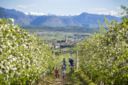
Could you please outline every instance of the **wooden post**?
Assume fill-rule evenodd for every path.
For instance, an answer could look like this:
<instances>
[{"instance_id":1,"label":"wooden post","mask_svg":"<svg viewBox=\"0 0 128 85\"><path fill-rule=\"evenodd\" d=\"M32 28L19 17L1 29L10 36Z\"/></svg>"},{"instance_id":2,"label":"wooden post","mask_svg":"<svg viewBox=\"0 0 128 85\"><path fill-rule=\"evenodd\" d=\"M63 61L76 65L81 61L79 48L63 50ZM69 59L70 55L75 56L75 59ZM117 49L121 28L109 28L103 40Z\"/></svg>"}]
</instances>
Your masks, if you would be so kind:
<instances>
[{"instance_id":1,"label":"wooden post","mask_svg":"<svg viewBox=\"0 0 128 85\"><path fill-rule=\"evenodd\" d=\"M79 68L79 62L78 51L77 52L76 59L77 57L76 62L76 69L78 72Z\"/></svg>"}]
</instances>

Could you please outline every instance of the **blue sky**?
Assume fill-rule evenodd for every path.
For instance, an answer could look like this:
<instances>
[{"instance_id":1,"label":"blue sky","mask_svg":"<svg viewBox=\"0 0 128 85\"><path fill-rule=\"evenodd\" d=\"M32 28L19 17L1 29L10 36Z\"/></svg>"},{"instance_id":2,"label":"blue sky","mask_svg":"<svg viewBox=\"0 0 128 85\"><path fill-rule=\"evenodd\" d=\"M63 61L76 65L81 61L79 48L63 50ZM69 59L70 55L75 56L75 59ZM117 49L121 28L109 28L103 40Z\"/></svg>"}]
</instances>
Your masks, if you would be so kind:
<instances>
[{"instance_id":1,"label":"blue sky","mask_svg":"<svg viewBox=\"0 0 128 85\"><path fill-rule=\"evenodd\" d=\"M128 5L128 0L0 0L0 6L3 7L11 9L16 9L25 13L38 14L36 15L41 14L48 14L65 15L76 15L81 13L84 12L94 13L99 14L103 14L118 15L120 8L119 10L121 4L122 5Z\"/></svg>"}]
</instances>

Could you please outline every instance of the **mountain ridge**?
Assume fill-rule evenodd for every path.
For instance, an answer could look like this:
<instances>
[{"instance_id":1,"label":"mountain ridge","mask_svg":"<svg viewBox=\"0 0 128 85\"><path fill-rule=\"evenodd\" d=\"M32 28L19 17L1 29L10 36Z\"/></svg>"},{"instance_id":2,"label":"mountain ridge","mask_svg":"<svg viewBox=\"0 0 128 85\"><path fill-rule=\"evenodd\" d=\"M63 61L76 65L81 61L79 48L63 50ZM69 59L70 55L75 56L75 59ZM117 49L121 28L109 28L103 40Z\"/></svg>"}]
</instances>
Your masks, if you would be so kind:
<instances>
[{"instance_id":1,"label":"mountain ridge","mask_svg":"<svg viewBox=\"0 0 128 85\"><path fill-rule=\"evenodd\" d=\"M85 12L82 13L78 15L65 16L49 15L28 15L20 11L18 11L14 9L7 9L0 7L0 18L14 18L15 22L15 24L19 24L20 26L27 27L60 27L73 26L77 26L91 28L97 28L98 26L98 21L102 22L101 23L101 25L104 21L104 17L105 17L109 20L108 21L116 20L117 21L121 21L121 18L119 17L112 16L110 15L92 14Z\"/></svg>"}]
</instances>

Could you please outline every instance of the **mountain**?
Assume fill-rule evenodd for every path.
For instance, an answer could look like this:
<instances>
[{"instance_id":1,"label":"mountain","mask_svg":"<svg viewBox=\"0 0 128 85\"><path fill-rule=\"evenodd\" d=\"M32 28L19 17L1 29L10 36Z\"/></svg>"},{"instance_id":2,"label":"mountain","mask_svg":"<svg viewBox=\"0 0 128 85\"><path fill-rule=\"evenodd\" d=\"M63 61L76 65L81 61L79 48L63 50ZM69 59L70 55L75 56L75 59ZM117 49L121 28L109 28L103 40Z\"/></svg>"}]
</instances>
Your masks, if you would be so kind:
<instances>
[{"instance_id":1,"label":"mountain","mask_svg":"<svg viewBox=\"0 0 128 85\"><path fill-rule=\"evenodd\" d=\"M0 7L0 18L13 18L15 19L15 23L21 25L19 26L28 27L66 27L64 26L68 27L72 26L79 27L94 28L98 28L98 21L102 23L104 22L104 18L106 17L109 21L115 20L118 21L122 20L118 17L107 15L90 14L88 13L81 13L80 15L70 16L64 16L48 15L41 15L43 16L39 15L41 16L33 15L27 15L22 12L18 11L14 9L7 9Z\"/></svg>"}]
</instances>

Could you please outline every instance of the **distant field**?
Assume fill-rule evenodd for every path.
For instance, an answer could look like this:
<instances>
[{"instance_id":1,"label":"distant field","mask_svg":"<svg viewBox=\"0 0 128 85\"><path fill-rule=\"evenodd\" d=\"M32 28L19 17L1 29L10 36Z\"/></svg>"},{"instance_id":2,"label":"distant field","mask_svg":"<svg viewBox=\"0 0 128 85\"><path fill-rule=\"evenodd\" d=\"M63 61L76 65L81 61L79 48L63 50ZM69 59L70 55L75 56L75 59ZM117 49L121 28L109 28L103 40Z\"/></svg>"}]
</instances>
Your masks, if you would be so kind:
<instances>
[{"instance_id":1,"label":"distant field","mask_svg":"<svg viewBox=\"0 0 128 85\"><path fill-rule=\"evenodd\" d=\"M93 33L98 31L100 29L96 28L92 28L84 27L72 26L69 26L65 27L25 27L23 28L33 32L38 31L46 31L59 32L57 31L62 32L68 32L75 33L73 32L82 33Z\"/></svg>"},{"instance_id":2,"label":"distant field","mask_svg":"<svg viewBox=\"0 0 128 85\"><path fill-rule=\"evenodd\" d=\"M43 31L36 31L31 33L37 34L39 37L40 37L45 40L62 40L66 39L71 40L84 38L85 36L85 38L89 36L90 35L92 34L88 33L79 33L73 32L75 33L69 32L57 32Z\"/></svg>"},{"instance_id":3,"label":"distant field","mask_svg":"<svg viewBox=\"0 0 128 85\"><path fill-rule=\"evenodd\" d=\"M90 34L91 36L91 33L81 32L75 32L71 31L73 32L68 31L70 32L63 31L65 32L61 31L56 31L50 30L52 31L48 30L50 31L47 30L37 29L26 29L31 33L33 33L39 36L40 37L45 40L62 40L67 39L71 40L78 39L82 39L88 37Z\"/></svg>"}]
</instances>

